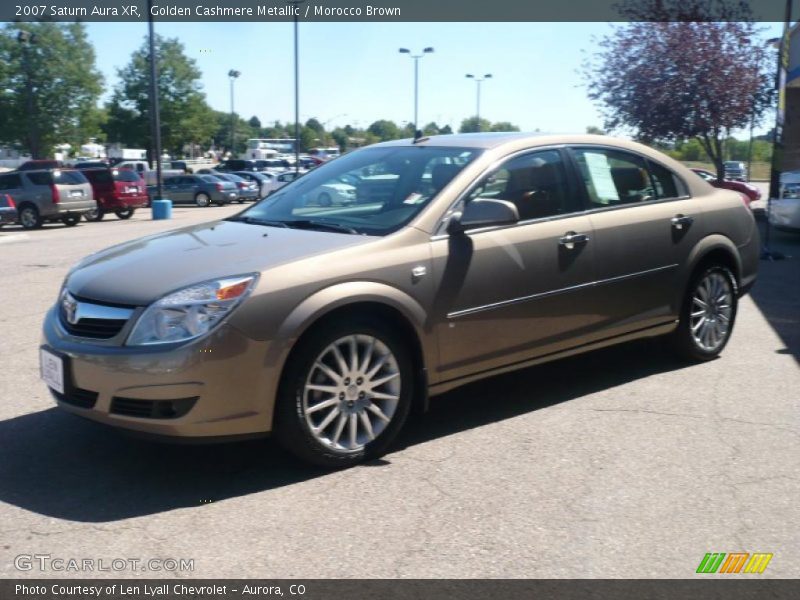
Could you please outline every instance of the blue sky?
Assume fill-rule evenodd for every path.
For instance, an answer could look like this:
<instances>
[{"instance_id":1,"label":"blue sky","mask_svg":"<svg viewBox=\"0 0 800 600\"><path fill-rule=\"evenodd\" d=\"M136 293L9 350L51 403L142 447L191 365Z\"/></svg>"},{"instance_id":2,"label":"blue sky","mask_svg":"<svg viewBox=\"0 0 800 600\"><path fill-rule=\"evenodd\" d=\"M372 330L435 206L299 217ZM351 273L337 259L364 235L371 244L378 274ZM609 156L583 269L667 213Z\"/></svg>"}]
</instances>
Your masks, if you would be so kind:
<instances>
[{"instance_id":1,"label":"blue sky","mask_svg":"<svg viewBox=\"0 0 800 600\"><path fill-rule=\"evenodd\" d=\"M413 120L413 60L397 51L402 46L415 52L432 45L436 51L420 61L420 123L434 121L457 128L462 119L475 114L476 83L465 78L465 73L493 73L493 78L482 85L481 116L494 121L511 121L527 131L583 132L588 125L602 126L601 114L588 98L579 69L584 57L594 51L593 37L600 37L612 27L607 23L300 23L300 52L301 120L315 117L330 127L349 123L364 127L382 117L401 123ZM274 120L293 121L293 28L291 23L256 22L228 23L156 23L156 31L165 36L179 38L202 72L203 87L212 108L224 111L230 110L228 70L232 68L242 72L235 85L236 111L246 118L256 114L264 124ZM128 63L131 53L141 45L147 30L147 23L91 23L86 26L97 51L97 61L109 89L117 83L116 69ZM780 24L767 24L764 39L780 35Z\"/></svg>"}]
</instances>

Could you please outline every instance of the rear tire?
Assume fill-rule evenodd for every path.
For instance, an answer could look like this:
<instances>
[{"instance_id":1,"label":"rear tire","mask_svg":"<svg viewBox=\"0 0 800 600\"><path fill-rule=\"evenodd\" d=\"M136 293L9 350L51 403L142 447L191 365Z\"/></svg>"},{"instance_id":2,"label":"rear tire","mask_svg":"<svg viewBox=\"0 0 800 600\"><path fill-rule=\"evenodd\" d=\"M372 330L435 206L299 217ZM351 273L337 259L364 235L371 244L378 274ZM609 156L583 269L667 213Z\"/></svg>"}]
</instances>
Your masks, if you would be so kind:
<instances>
[{"instance_id":1,"label":"rear tire","mask_svg":"<svg viewBox=\"0 0 800 600\"><path fill-rule=\"evenodd\" d=\"M38 210L34 205L27 204L19 208L18 216L18 220L23 229L29 230L41 228L43 221Z\"/></svg>"},{"instance_id":2,"label":"rear tire","mask_svg":"<svg viewBox=\"0 0 800 600\"><path fill-rule=\"evenodd\" d=\"M86 221L91 222L97 222L102 220L105 216L105 212L100 208L99 208L86 212L83 216Z\"/></svg>"},{"instance_id":3,"label":"rear tire","mask_svg":"<svg viewBox=\"0 0 800 600\"><path fill-rule=\"evenodd\" d=\"M74 227L79 223L81 219L81 215L69 215L68 216L64 216L61 220L64 225L68 227Z\"/></svg>"},{"instance_id":4,"label":"rear tire","mask_svg":"<svg viewBox=\"0 0 800 600\"><path fill-rule=\"evenodd\" d=\"M737 295L738 291L735 278L729 269L721 265L712 264L701 267L692 277L684 297L678 326L671 336L672 347L680 357L695 362L712 360L720 354L728 342L734 326L738 303Z\"/></svg>"},{"instance_id":5,"label":"rear tire","mask_svg":"<svg viewBox=\"0 0 800 600\"><path fill-rule=\"evenodd\" d=\"M382 455L394 440L407 419L415 387L413 365L409 350L398 335L375 319L359 318L342 323L325 324L304 339L292 353L282 378L276 402L275 431L278 441L289 451L304 461L328 468L345 468Z\"/></svg>"},{"instance_id":6,"label":"rear tire","mask_svg":"<svg viewBox=\"0 0 800 600\"><path fill-rule=\"evenodd\" d=\"M136 209L126 209L124 210L119 210L115 211L115 215L122 220L126 220L132 217Z\"/></svg>"}]
</instances>

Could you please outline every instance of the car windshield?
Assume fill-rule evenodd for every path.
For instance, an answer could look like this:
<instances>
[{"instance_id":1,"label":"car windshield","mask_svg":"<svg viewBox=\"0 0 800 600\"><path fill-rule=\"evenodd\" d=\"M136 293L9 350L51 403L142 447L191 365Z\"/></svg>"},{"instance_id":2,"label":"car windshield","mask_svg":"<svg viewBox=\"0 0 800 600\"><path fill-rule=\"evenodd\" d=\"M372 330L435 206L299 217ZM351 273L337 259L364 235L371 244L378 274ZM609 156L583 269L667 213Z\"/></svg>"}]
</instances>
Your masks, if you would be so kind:
<instances>
[{"instance_id":1,"label":"car windshield","mask_svg":"<svg viewBox=\"0 0 800 600\"><path fill-rule=\"evenodd\" d=\"M453 177L483 151L471 148L411 146L390 146L370 148L348 154L305 174L233 219L247 222L281 226L323 227L333 230L372 235L386 235L399 229L412 220L438 193Z\"/></svg>"}]
</instances>

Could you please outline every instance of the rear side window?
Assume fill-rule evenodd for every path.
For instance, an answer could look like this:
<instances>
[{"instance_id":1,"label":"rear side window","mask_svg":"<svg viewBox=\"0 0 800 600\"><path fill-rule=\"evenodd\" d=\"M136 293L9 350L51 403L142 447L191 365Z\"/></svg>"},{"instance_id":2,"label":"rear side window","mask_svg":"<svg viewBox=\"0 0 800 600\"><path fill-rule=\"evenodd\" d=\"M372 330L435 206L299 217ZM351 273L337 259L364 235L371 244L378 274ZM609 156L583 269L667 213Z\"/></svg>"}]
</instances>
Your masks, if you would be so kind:
<instances>
[{"instance_id":1,"label":"rear side window","mask_svg":"<svg viewBox=\"0 0 800 600\"><path fill-rule=\"evenodd\" d=\"M141 181L140 177L132 170L125 169L113 170L113 178L115 181L130 182L135 182L137 183Z\"/></svg>"},{"instance_id":2,"label":"rear side window","mask_svg":"<svg viewBox=\"0 0 800 600\"><path fill-rule=\"evenodd\" d=\"M35 172L27 174L28 179L33 185L48 186L53 183L53 178L50 172Z\"/></svg>"},{"instance_id":3,"label":"rear side window","mask_svg":"<svg viewBox=\"0 0 800 600\"><path fill-rule=\"evenodd\" d=\"M573 150L591 207L598 208L626 204L637 204L650 201L680 197L686 193L682 182L671 170L659 164L632 153L606 148L577 148Z\"/></svg>"},{"instance_id":4,"label":"rear side window","mask_svg":"<svg viewBox=\"0 0 800 600\"><path fill-rule=\"evenodd\" d=\"M0 190L12 190L21 188L22 184L21 179L19 175L7 175L3 176L0 176Z\"/></svg>"},{"instance_id":5,"label":"rear side window","mask_svg":"<svg viewBox=\"0 0 800 600\"><path fill-rule=\"evenodd\" d=\"M112 179L110 172L107 170L91 170L83 172L83 174L88 180L93 183L110 183Z\"/></svg>"},{"instance_id":6,"label":"rear side window","mask_svg":"<svg viewBox=\"0 0 800 600\"><path fill-rule=\"evenodd\" d=\"M88 183L87 180L81 172L77 171L64 171L56 170L52 173L54 182L57 184L68 185L76 185Z\"/></svg>"},{"instance_id":7,"label":"rear side window","mask_svg":"<svg viewBox=\"0 0 800 600\"><path fill-rule=\"evenodd\" d=\"M209 183L216 183L220 181L220 179L214 176L210 175L202 175L198 177L203 181Z\"/></svg>"}]
</instances>

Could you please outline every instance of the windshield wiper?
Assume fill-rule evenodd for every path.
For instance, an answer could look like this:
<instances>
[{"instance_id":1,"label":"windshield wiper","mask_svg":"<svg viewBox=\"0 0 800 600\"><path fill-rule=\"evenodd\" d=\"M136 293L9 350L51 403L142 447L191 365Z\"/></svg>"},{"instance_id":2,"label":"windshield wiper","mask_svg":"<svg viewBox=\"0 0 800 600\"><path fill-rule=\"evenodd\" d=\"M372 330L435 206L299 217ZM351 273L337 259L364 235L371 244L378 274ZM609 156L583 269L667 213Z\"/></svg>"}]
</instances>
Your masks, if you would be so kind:
<instances>
[{"instance_id":1,"label":"windshield wiper","mask_svg":"<svg viewBox=\"0 0 800 600\"><path fill-rule=\"evenodd\" d=\"M284 222L286 227L293 227L301 229L320 229L359 235L359 231L351 227L344 225L327 221L306 219L297 219L295 220L289 220Z\"/></svg>"},{"instance_id":2,"label":"windshield wiper","mask_svg":"<svg viewBox=\"0 0 800 600\"><path fill-rule=\"evenodd\" d=\"M247 224L251 224L287 228L289 227L286 222L277 220L273 220L261 219L254 217L242 216L244 217L232 218L228 220L242 222Z\"/></svg>"}]
</instances>

